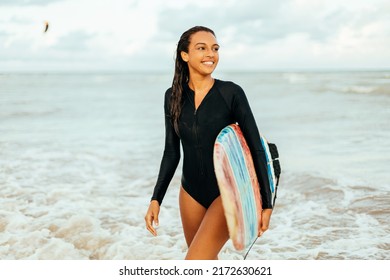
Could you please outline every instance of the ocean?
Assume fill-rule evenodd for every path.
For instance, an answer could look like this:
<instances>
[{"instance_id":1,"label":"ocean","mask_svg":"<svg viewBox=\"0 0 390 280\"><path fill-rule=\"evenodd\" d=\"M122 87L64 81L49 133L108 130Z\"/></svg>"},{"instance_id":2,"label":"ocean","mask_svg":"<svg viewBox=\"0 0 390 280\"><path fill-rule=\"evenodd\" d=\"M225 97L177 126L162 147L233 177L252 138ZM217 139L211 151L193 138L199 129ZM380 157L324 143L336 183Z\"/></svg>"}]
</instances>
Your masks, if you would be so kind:
<instances>
[{"instance_id":1,"label":"ocean","mask_svg":"<svg viewBox=\"0 0 390 280\"><path fill-rule=\"evenodd\" d=\"M172 260L185 258L186 249L178 208L178 192L180 185L181 164L171 183L161 208L158 236L154 237L145 229L144 218L157 177L164 144L163 95L173 79L171 73L4 74L0 75L0 259L78 260L91 259L118 260ZM278 195L269 230L258 240L247 259L283 260L344 259L390 259L390 176L388 170L390 163L390 71L307 71L301 72L277 72L215 73L216 78L233 81L242 86L248 97L260 131L269 141L278 144L282 169ZM227 260L241 260L246 252L236 252L229 241L221 251L220 258Z\"/></svg>"}]
</instances>

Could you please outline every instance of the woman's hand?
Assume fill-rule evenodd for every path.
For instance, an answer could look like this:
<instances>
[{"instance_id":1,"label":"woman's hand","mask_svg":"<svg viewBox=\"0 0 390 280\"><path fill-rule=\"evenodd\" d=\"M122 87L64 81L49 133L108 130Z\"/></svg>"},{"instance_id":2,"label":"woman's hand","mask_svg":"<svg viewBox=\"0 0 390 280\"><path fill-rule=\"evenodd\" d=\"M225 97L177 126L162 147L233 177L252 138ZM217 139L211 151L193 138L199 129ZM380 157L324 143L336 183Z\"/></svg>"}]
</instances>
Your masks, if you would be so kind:
<instances>
[{"instance_id":1,"label":"woman's hand","mask_svg":"<svg viewBox=\"0 0 390 280\"><path fill-rule=\"evenodd\" d=\"M272 212L272 209L263 209L261 217L260 227L258 235L259 237L269 228L269 224Z\"/></svg>"},{"instance_id":2,"label":"woman's hand","mask_svg":"<svg viewBox=\"0 0 390 280\"><path fill-rule=\"evenodd\" d=\"M157 236L157 232L155 228L153 226L153 221L156 227L159 223L158 221L158 217L160 210L160 206L158 201L156 200L152 200L150 203L148 210L145 216L146 228L155 236Z\"/></svg>"}]
</instances>

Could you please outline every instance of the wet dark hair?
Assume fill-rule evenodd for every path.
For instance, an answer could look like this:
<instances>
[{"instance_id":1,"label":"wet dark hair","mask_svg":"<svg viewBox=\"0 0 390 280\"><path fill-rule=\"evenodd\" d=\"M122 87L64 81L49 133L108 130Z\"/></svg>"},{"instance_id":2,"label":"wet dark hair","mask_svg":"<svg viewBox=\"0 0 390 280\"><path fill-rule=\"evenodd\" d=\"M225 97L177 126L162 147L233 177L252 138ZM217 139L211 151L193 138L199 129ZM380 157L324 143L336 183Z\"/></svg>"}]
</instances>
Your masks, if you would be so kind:
<instances>
[{"instance_id":1,"label":"wet dark hair","mask_svg":"<svg viewBox=\"0 0 390 280\"><path fill-rule=\"evenodd\" d=\"M182 51L188 53L191 36L196 33L202 31L209 32L215 36L214 31L209 28L202 26L196 26L189 29L182 34L177 45L175 63L175 70L172 85L172 93L170 101L170 108L171 118L175 131L179 135L178 122L181 112L182 105L181 104L183 88L183 85L189 81L189 71L187 63L182 59L181 54Z\"/></svg>"}]
</instances>

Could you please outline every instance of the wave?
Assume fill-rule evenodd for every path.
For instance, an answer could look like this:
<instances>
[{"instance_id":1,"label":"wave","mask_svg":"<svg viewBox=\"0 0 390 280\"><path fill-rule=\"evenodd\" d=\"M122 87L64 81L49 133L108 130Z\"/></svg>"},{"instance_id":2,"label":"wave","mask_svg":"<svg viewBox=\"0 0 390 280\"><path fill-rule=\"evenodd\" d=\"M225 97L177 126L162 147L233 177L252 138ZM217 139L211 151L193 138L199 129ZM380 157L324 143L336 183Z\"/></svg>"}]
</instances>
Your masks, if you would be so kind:
<instances>
[{"instance_id":1,"label":"wave","mask_svg":"<svg viewBox=\"0 0 390 280\"><path fill-rule=\"evenodd\" d=\"M389 95L390 93L390 85L383 85L371 86L355 85L357 86L352 86L344 87L342 90L342 92L348 93L367 94L382 94Z\"/></svg>"},{"instance_id":2,"label":"wave","mask_svg":"<svg viewBox=\"0 0 390 280\"><path fill-rule=\"evenodd\" d=\"M9 112L0 112L0 118L5 119L5 118L9 119L18 118L25 118L47 116L53 115L58 113L62 111L59 109L54 109L56 110L31 111L27 111Z\"/></svg>"}]
</instances>

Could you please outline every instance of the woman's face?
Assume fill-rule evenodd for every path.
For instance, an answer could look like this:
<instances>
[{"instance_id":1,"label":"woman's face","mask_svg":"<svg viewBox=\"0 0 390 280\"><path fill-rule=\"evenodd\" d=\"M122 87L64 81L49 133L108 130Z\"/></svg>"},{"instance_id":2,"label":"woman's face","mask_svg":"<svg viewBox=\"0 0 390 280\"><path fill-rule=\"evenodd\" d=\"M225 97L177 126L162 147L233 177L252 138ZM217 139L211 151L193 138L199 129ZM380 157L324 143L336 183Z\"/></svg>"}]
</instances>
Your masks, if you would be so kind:
<instances>
[{"instance_id":1,"label":"woman's face","mask_svg":"<svg viewBox=\"0 0 390 280\"><path fill-rule=\"evenodd\" d=\"M199 74L203 76L210 75L215 69L218 63L219 59L219 46L216 39L213 34L205 31L200 31L191 35L188 53L184 52L181 52L182 59L188 64L190 74Z\"/></svg>"}]
</instances>

